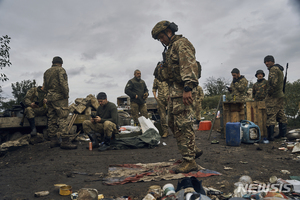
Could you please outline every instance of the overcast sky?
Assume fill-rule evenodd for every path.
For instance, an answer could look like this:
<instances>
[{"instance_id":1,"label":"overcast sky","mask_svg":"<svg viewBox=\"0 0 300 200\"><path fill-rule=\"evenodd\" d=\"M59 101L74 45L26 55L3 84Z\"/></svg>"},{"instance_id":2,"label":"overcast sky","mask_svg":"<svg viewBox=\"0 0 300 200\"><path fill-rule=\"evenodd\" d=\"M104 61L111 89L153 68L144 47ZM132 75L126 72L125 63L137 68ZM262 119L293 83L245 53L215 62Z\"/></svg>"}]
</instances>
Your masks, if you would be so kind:
<instances>
[{"instance_id":1,"label":"overcast sky","mask_svg":"<svg viewBox=\"0 0 300 200\"><path fill-rule=\"evenodd\" d=\"M179 28L177 34L181 34L192 42L196 50L196 58L202 65L202 76L199 84L203 86L207 79L212 76L216 78L223 77L227 80L231 80L231 70L236 67L250 81L256 82L254 75L257 69L263 69L268 74L262 59L267 55L273 55L276 62L285 67L289 62L288 81L292 82L300 78L300 0L188 0L184 1L180 0L80 0L0 0L0 24L1 36L7 35L11 37L10 52L12 66L0 71L8 76L9 81L1 83L3 91L2 96L11 98L11 84L21 80L35 79L40 86L43 82L43 74L51 65L52 57L57 56L62 57L64 62L63 66L66 70L69 78L70 102L78 98L83 98L90 94L97 94L103 91L107 93L109 100L115 103L118 96L124 95L124 88L128 80L132 78L135 69L140 69L152 97L153 72L157 62L162 60L161 54L163 50L161 43L151 37L151 31L155 24L162 20L168 20L177 24Z\"/></svg>"}]
</instances>

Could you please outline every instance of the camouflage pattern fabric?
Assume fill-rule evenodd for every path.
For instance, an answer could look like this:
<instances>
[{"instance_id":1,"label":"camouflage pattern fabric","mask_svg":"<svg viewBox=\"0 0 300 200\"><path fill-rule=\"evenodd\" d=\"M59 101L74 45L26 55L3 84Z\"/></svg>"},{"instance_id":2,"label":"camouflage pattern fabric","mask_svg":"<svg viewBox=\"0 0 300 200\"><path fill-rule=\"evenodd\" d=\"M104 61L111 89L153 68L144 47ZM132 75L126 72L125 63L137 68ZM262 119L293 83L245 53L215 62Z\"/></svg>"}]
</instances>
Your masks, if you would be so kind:
<instances>
[{"instance_id":1,"label":"camouflage pattern fabric","mask_svg":"<svg viewBox=\"0 0 300 200\"><path fill-rule=\"evenodd\" d=\"M195 101L196 101L195 111L196 119L200 121L201 119L202 102L202 101L204 97L204 95L202 87L198 85L196 91L197 89L196 97Z\"/></svg>"},{"instance_id":2,"label":"camouflage pattern fabric","mask_svg":"<svg viewBox=\"0 0 300 200\"><path fill-rule=\"evenodd\" d=\"M196 89L198 85L198 66L196 62L195 55L195 49L191 43L185 38L180 35L175 35L171 40L166 53L166 57L165 64L160 68L158 72L161 77L166 80L169 86L170 97L169 108L169 112L168 123L177 141L178 149L182 155L183 159L190 161L195 159L195 134L193 129L193 125L195 101L194 101L192 105L187 106L183 104L183 100L182 98L185 85L192 88L193 97L195 100Z\"/></svg>"},{"instance_id":3,"label":"camouflage pattern fabric","mask_svg":"<svg viewBox=\"0 0 300 200\"><path fill-rule=\"evenodd\" d=\"M267 95L265 100L267 111L267 126L274 125L278 122L287 124L287 119L284 113L284 104L283 83L283 67L277 64L269 68L268 85L267 91Z\"/></svg>"},{"instance_id":4,"label":"camouflage pattern fabric","mask_svg":"<svg viewBox=\"0 0 300 200\"><path fill-rule=\"evenodd\" d=\"M266 81L263 77L263 79L256 80L258 81L253 85L252 90L252 94L254 98L254 101L263 101L265 98L267 94L267 79Z\"/></svg>"},{"instance_id":5,"label":"camouflage pattern fabric","mask_svg":"<svg viewBox=\"0 0 300 200\"><path fill-rule=\"evenodd\" d=\"M177 145L179 150L184 160L189 160L187 161L194 160L195 158L195 134L193 128L193 124L192 120L194 117L194 109L195 103L187 106L183 104L183 102L182 98L171 98L170 104L169 107L169 112L168 122L169 126L173 133L177 141Z\"/></svg>"},{"instance_id":6,"label":"camouflage pattern fabric","mask_svg":"<svg viewBox=\"0 0 300 200\"><path fill-rule=\"evenodd\" d=\"M157 101L158 106L158 110L160 117L161 124L163 132L164 133L168 133L168 127L166 113L166 109L168 106L168 101L169 91L168 84L165 82L161 82L156 78L155 77L153 84L152 92L156 92L158 89L158 93L156 101Z\"/></svg>"},{"instance_id":7,"label":"camouflage pattern fabric","mask_svg":"<svg viewBox=\"0 0 300 200\"><path fill-rule=\"evenodd\" d=\"M34 88L29 89L24 98L24 102L27 107L25 110L25 114L28 119L33 118L37 116L45 116L47 113L47 108L43 103L44 98L45 100L46 93L40 88L42 87L35 88L37 87L32 87ZM33 108L29 106L34 102L39 102L38 108Z\"/></svg>"},{"instance_id":8,"label":"camouflage pattern fabric","mask_svg":"<svg viewBox=\"0 0 300 200\"><path fill-rule=\"evenodd\" d=\"M68 79L66 72L64 68L57 64L53 64L52 67L47 70L44 74L44 90L47 94L47 98L46 96L47 101L54 101L58 100L67 99L69 98L69 94Z\"/></svg>"},{"instance_id":9,"label":"camouflage pattern fabric","mask_svg":"<svg viewBox=\"0 0 300 200\"><path fill-rule=\"evenodd\" d=\"M134 102L131 102L130 106L131 112L132 117L135 123L138 123L138 120L139 116L144 116L145 118L149 118L148 116L147 107L146 103L145 103L141 105Z\"/></svg>"},{"instance_id":10,"label":"camouflage pattern fabric","mask_svg":"<svg viewBox=\"0 0 300 200\"><path fill-rule=\"evenodd\" d=\"M44 90L47 94L46 98L48 107L48 128L47 132L49 137L61 136L62 138L68 136L67 128L67 124L66 120L69 114L68 105L69 91L68 82L68 78L65 69L60 66L62 65L54 64L53 63L52 67L47 70L44 74Z\"/></svg>"},{"instance_id":11,"label":"camouflage pattern fabric","mask_svg":"<svg viewBox=\"0 0 300 200\"><path fill-rule=\"evenodd\" d=\"M238 80L233 80L230 86L231 90L232 89L231 93L232 101L240 102L244 102L246 99L247 95L246 95L248 83L247 79L246 79L242 74Z\"/></svg>"},{"instance_id":12,"label":"camouflage pattern fabric","mask_svg":"<svg viewBox=\"0 0 300 200\"><path fill-rule=\"evenodd\" d=\"M106 121L103 123L92 123L91 120L85 120L82 124L84 133L86 133L86 134L92 131L96 133L100 133L104 137L111 137L113 134L114 133L118 132L116 125L116 124L110 121Z\"/></svg>"},{"instance_id":13,"label":"camouflage pattern fabric","mask_svg":"<svg viewBox=\"0 0 300 200\"><path fill-rule=\"evenodd\" d=\"M48 127L47 132L49 137L63 137L68 136L68 134L67 129L68 125L66 120L69 114L68 105L68 99L64 99L64 100L53 101L51 102L47 102L48 107L48 111L47 115L48 119Z\"/></svg>"}]
</instances>

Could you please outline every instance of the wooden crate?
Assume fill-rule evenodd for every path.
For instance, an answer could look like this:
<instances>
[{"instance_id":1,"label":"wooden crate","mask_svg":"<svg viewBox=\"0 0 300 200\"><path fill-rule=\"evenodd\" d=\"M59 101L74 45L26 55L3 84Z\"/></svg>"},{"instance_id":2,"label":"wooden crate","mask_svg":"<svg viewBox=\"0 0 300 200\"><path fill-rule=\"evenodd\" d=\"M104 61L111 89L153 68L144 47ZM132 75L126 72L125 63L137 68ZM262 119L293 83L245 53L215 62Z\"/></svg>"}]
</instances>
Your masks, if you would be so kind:
<instances>
[{"instance_id":1,"label":"wooden crate","mask_svg":"<svg viewBox=\"0 0 300 200\"><path fill-rule=\"evenodd\" d=\"M255 101L253 102L246 102L246 109L247 117L246 117L248 121L252 121L254 123L259 126L261 133L261 137L267 137L267 133L266 122L267 118L265 102L263 101Z\"/></svg>"},{"instance_id":2,"label":"wooden crate","mask_svg":"<svg viewBox=\"0 0 300 200\"><path fill-rule=\"evenodd\" d=\"M223 129L224 139L226 136L226 123L229 122L240 122L241 120L245 120L245 109L244 102L223 102L223 117L222 115L223 121Z\"/></svg>"}]
</instances>

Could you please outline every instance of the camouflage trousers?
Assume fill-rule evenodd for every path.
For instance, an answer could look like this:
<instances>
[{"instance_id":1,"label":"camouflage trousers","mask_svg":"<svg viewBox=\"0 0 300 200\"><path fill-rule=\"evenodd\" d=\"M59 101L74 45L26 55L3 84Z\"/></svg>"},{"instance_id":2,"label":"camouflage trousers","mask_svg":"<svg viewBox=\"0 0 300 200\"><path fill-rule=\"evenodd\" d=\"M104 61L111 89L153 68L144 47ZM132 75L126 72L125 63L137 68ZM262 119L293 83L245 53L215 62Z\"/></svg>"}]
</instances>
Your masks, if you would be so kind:
<instances>
[{"instance_id":1,"label":"camouflage trousers","mask_svg":"<svg viewBox=\"0 0 300 200\"><path fill-rule=\"evenodd\" d=\"M69 114L68 105L68 99L64 99L64 100L53 101L51 102L47 102L48 107L48 111L47 115L48 119L48 127L47 132L49 137L60 137L65 138L63 137L68 137L68 133L67 126L68 126L67 122L67 118Z\"/></svg>"},{"instance_id":2,"label":"camouflage trousers","mask_svg":"<svg viewBox=\"0 0 300 200\"><path fill-rule=\"evenodd\" d=\"M148 118L147 106L146 103L145 103L141 105L138 104L134 102L131 102L131 112L133 119L135 123L138 123L138 117L141 116L145 116L143 117Z\"/></svg>"},{"instance_id":3,"label":"camouflage trousers","mask_svg":"<svg viewBox=\"0 0 300 200\"><path fill-rule=\"evenodd\" d=\"M193 128L193 124L192 120L194 117L194 112L195 102L191 105L185 105L184 106L182 97L178 98L172 98L169 103L169 115L168 122L169 126L173 133L177 141L177 145L180 152L184 160L188 160L188 161L196 159L195 158L195 134Z\"/></svg>"},{"instance_id":4,"label":"camouflage trousers","mask_svg":"<svg viewBox=\"0 0 300 200\"><path fill-rule=\"evenodd\" d=\"M267 120L266 125L268 126L272 125L276 125L277 122L282 123L287 123L287 119L284 113L284 98L272 98L268 96L267 96L265 100L266 107L267 111L266 110L267 116Z\"/></svg>"},{"instance_id":5,"label":"camouflage trousers","mask_svg":"<svg viewBox=\"0 0 300 200\"><path fill-rule=\"evenodd\" d=\"M87 134L91 132L100 133L100 136L97 134L96 133L97 137L102 137L98 139L101 141L105 138L103 137L112 137L113 133L117 133L118 131L115 123L114 123L110 121L106 121L103 123L94 123L90 121L92 120L85 120L82 124L84 133Z\"/></svg>"},{"instance_id":6,"label":"camouflage trousers","mask_svg":"<svg viewBox=\"0 0 300 200\"><path fill-rule=\"evenodd\" d=\"M30 119L35 117L38 116L46 116L48 111L47 108L42 107L36 108L28 107L25 109L25 113L26 117Z\"/></svg>"},{"instance_id":7,"label":"camouflage trousers","mask_svg":"<svg viewBox=\"0 0 300 200\"><path fill-rule=\"evenodd\" d=\"M196 101L195 104L196 104L195 109L195 114L196 120L199 120L200 122L201 118L201 114L202 106L202 101Z\"/></svg>"},{"instance_id":8,"label":"camouflage trousers","mask_svg":"<svg viewBox=\"0 0 300 200\"><path fill-rule=\"evenodd\" d=\"M158 111L160 118L160 120L162 128L163 133L168 133L168 127L166 113L166 109L168 106L168 100L165 98L160 98L156 99L157 101L158 107Z\"/></svg>"}]
</instances>

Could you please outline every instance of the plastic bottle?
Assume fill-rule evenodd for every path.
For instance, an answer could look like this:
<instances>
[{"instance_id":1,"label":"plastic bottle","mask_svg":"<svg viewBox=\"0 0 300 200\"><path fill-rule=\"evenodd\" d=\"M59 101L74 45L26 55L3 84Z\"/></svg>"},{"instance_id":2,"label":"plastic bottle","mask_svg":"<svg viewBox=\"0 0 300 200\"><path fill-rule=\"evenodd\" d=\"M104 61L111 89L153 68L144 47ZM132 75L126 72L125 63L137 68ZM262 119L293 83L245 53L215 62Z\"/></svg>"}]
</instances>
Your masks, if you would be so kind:
<instances>
[{"instance_id":1,"label":"plastic bottle","mask_svg":"<svg viewBox=\"0 0 300 200\"><path fill-rule=\"evenodd\" d=\"M134 120L132 118L130 122L131 126L134 126Z\"/></svg>"}]
</instances>

